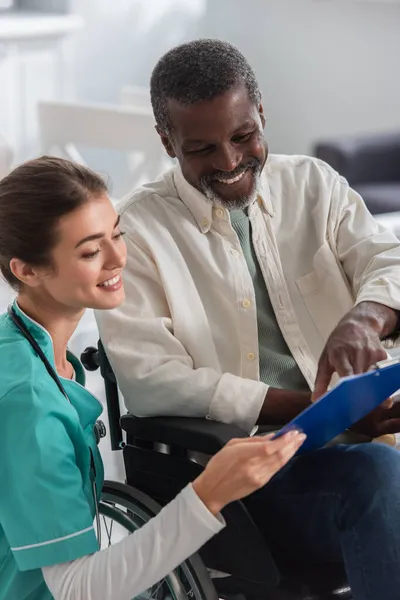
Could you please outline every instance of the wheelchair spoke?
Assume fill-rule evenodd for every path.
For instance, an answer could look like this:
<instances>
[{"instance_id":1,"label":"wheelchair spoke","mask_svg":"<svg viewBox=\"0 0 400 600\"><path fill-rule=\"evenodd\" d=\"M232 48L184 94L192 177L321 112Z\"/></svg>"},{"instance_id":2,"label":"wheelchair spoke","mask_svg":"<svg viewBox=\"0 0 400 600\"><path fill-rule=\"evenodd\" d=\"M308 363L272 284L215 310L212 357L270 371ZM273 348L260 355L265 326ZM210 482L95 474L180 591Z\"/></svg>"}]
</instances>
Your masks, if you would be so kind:
<instances>
[{"instance_id":1,"label":"wheelchair spoke","mask_svg":"<svg viewBox=\"0 0 400 600\"><path fill-rule=\"evenodd\" d=\"M103 518L104 527L106 531L108 542L108 546L111 546L111 541L112 531L114 522L112 519L111 522L110 527L108 528L105 515Z\"/></svg>"},{"instance_id":2,"label":"wheelchair spoke","mask_svg":"<svg viewBox=\"0 0 400 600\"><path fill-rule=\"evenodd\" d=\"M116 543L140 528L153 517L151 511L141 502L141 498L130 498L128 494L119 496L120 491L114 492L108 483L103 491L103 496L99 506L101 517L103 519L102 528L104 532L104 546ZM205 600L204 592L190 570L190 564L184 563L171 572L168 576L151 587L132 600Z\"/></svg>"},{"instance_id":3,"label":"wheelchair spoke","mask_svg":"<svg viewBox=\"0 0 400 600\"><path fill-rule=\"evenodd\" d=\"M137 600L186 600L185 596L180 594L176 595L170 590L166 579L163 579L142 595L134 599Z\"/></svg>"},{"instance_id":4,"label":"wheelchair spoke","mask_svg":"<svg viewBox=\"0 0 400 600\"><path fill-rule=\"evenodd\" d=\"M163 585L165 580L163 580L154 586L156 588L155 590L153 589L151 590L151 594L150 598L153 600L158 600L157 595L159 591Z\"/></svg>"}]
</instances>

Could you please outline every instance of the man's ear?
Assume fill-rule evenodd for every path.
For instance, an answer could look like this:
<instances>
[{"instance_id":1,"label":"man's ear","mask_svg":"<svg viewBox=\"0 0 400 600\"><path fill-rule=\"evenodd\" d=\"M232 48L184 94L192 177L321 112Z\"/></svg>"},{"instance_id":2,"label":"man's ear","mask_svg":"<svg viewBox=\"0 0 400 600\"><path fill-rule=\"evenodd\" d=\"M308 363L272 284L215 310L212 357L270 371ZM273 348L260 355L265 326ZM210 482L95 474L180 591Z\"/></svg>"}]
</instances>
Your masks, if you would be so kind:
<instances>
[{"instance_id":1,"label":"man's ear","mask_svg":"<svg viewBox=\"0 0 400 600\"><path fill-rule=\"evenodd\" d=\"M169 136L156 125L155 128L161 139L161 141L168 155L172 158L176 158L176 154L173 145Z\"/></svg>"},{"instance_id":2,"label":"man's ear","mask_svg":"<svg viewBox=\"0 0 400 600\"><path fill-rule=\"evenodd\" d=\"M17 258L11 258L9 265L10 269L13 274L20 282L29 287L37 287L41 282L41 277L37 269L31 266L27 263Z\"/></svg>"},{"instance_id":3,"label":"man's ear","mask_svg":"<svg viewBox=\"0 0 400 600\"><path fill-rule=\"evenodd\" d=\"M266 120L263 107L262 101L261 100L259 106L258 110L260 117L263 129L265 127L266 121Z\"/></svg>"}]
</instances>

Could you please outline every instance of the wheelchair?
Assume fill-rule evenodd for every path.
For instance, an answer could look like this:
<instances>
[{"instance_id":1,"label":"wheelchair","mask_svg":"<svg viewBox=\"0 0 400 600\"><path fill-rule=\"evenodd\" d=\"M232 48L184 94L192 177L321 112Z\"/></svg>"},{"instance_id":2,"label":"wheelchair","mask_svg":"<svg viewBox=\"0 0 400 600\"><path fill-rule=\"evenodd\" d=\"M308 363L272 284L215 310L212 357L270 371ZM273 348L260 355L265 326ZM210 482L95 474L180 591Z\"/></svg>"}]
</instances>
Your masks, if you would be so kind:
<instances>
[{"instance_id":1,"label":"wheelchair","mask_svg":"<svg viewBox=\"0 0 400 600\"><path fill-rule=\"evenodd\" d=\"M101 550L121 540L127 535L133 533L157 514L162 508L156 502L132 486L113 481L105 481L99 506L99 510L101 529ZM217 600L218 596L207 571L199 556L193 555L161 581L155 584L139 596L140 600L170 600L174 599L181 600L188 598L195 600Z\"/></svg>"},{"instance_id":2,"label":"wheelchair","mask_svg":"<svg viewBox=\"0 0 400 600\"><path fill-rule=\"evenodd\" d=\"M203 467L193 459L193 453L211 455L217 452L232 438L247 437L247 433L239 427L199 418L152 417L140 418L127 414L121 416L119 394L116 379L100 340L97 348L87 348L81 355L83 366L90 371L100 369L105 385L111 447L112 451L122 451L126 475L126 484L105 481L100 506L106 542L111 543L132 532L151 518L202 472ZM164 580L143 594L143 598L192 598L198 600L214 600L218 598L232 600L349 600L353 597L342 565L276 564L266 541L254 523L243 502L238 501L229 505L222 511L227 527L207 543L199 552L188 559ZM107 526L106 519L112 521Z\"/></svg>"}]
</instances>

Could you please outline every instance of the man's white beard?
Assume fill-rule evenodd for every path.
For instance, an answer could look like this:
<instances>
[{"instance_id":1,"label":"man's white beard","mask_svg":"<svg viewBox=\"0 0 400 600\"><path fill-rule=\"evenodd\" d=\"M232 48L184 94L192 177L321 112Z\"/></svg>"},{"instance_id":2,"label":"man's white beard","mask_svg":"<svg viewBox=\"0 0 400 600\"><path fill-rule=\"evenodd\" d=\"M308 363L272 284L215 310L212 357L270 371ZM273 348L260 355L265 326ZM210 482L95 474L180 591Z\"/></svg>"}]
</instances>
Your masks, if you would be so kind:
<instances>
[{"instance_id":1,"label":"man's white beard","mask_svg":"<svg viewBox=\"0 0 400 600\"><path fill-rule=\"evenodd\" d=\"M245 197L239 197L235 200L225 200L218 195L210 185L203 185L203 192L209 202L215 206L223 207L229 210L243 210L252 204L257 198L260 193L260 173L254 172L253 170L254 178L254 182L253 187L249 195Z\"/></svg>"}]
</instances>

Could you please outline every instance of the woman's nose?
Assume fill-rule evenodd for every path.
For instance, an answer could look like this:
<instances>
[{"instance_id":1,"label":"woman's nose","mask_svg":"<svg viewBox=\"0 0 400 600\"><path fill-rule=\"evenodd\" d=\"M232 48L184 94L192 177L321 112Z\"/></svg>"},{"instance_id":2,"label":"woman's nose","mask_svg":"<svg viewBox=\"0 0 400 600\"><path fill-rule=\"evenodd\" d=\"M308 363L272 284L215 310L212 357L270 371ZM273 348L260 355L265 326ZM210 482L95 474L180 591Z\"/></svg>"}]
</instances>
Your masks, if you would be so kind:
<instances>
[{"instance_id":1,"label":"woman's nose","mask_svg":"<svg viewBox=\"0 0 400 600\"><path fill-rule=\"evenodd\" d=\"M118 247L114 245L110 247L110 251L108 256L107 265L107 269L123 268L125 264L126 260L126 246L123 240L120 240Z\"/></svg>"}]
</instances>

